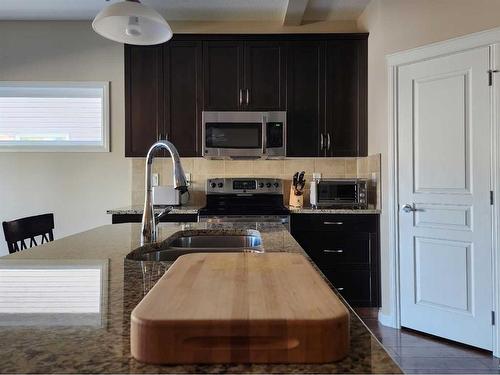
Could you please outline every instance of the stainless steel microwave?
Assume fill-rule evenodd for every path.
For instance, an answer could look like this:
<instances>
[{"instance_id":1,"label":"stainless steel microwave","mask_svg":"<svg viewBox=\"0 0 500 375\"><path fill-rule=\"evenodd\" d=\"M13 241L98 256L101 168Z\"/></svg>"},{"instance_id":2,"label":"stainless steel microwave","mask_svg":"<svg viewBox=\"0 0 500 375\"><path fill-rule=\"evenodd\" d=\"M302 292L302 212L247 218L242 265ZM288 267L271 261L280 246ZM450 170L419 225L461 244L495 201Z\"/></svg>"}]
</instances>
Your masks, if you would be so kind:
<instances>
[{"instance_id":1,"label":"stainless steel microwave","mask_svg":"<svg viewBox=\"0 0 500 375\"><path fill-rule=\"evenodd\" d=\"M367 190L368 180L364 179L337 179L333 178L331 179L320 179L311 183L310 198L310 202L313 207L334 208L356 208L365 209L368 207L367 196Z\"/></svg>"},{"instance_id":2,"label":"stainless steel microwave","mask_svg":"<svg viewBox=\"0 0 500 375\"><path fill-rule=\"evenodd\" d=\"M204 157L215 159L235 159L284 158L286 154L286 111L265 112L247 111L226 111L222 112L210 111L203 111L202 116L202 152Z\"/></svg>"}]
</instances>

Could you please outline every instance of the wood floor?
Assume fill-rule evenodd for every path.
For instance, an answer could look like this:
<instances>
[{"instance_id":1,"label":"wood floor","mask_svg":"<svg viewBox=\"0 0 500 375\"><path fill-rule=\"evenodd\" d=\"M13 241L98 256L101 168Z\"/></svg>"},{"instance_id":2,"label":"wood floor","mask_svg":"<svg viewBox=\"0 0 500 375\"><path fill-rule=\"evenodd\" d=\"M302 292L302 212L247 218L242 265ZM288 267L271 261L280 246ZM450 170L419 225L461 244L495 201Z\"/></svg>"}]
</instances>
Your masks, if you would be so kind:
<instances>
[{"instance_id":1,"label":"wood floor","mask_svg":"<svg viewBox=\"0 0 500 375\"><path fill-rule=\"evenodd\" d=\"M407 329L398 330L380 325L377 319L377 309L367 308L354 309L387 350L391 356L399 365L405 373L426 374L500 374L499 359L492 357L491 352L481 350Z\"/></svg>"}]
</instances>

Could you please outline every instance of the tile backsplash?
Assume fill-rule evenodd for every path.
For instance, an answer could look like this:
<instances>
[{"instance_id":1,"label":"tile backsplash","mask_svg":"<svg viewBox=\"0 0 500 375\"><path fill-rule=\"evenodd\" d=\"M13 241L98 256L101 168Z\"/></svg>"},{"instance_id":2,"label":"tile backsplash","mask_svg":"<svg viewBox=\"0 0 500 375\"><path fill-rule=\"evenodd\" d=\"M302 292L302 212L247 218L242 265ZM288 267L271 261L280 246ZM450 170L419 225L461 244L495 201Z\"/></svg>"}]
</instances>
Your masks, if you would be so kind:
<instances>
[{"instance_id":1,"label":"tile backsplash","mask_svg":"<svg viewBox=\"0 0 500 375\"><path fill-rule=\"evenodd\" d=\"M380 205L380 153L366 157L338 158L289 158L282 160L210 160L202 158L180 158L185 172L191 174L191 185L189 189L191 196L189 204L203 205L205 201L205 186L207 178L220 177L272 177L284 180L285 203L287 203L292 176L297 171L305 171L305 177L308 183L305 195L305 204L309 204L309 183L312 178L312 172L321 173L324 178L332 177L347 178L357 177L370 179L369 198L370 206L377 209ZM144 202L145 158L131 158L132 168L131 183L132 189L132 205L140 205ZM160 185L172 185L172 164L170 158L155 158L153 165L153 172L159 174Z\"/></svg>"}]
</instances>

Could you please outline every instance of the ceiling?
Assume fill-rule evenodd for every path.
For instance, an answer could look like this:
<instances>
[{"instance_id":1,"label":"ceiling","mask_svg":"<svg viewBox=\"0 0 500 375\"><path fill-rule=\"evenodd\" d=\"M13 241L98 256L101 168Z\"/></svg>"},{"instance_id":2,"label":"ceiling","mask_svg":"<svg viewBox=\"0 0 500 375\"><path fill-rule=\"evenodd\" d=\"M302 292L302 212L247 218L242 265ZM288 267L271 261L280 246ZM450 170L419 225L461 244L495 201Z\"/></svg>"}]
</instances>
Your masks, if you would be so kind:
<instances>
[{"instance_id":1,"label":"ceiling","mask_svg":"<svg viewBox=\"0 0 500 375\"><path fill-rule=\"evenodd\" d=\"M288 2L297 0L140 0L145 4L153 7L165 16L166 20L175 21L275 21L282 20L288 6ZM0 0L0 20L91 20L104 6L120 0ZM309 0L303 15L303 21L355 20L362 12L370 0Z\"/></svg>"}]
</instances>

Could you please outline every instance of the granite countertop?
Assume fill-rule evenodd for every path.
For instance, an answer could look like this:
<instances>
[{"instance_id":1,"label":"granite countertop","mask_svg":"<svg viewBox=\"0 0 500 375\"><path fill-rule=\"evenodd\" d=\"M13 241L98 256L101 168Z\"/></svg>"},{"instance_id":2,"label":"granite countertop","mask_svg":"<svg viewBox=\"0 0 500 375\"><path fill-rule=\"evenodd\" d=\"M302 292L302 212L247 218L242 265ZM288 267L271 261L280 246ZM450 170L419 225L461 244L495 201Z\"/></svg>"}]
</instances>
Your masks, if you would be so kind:
<instances>
[{"instance_id":1,"label":"granite countertop","mask_svg":"<svg viewBox=\"0 0 500 375\"><path fill-rule=\"evenodd\" d=\"M171 207L171 211L167 214L191 214L198 215L199 209L203 207L200 205L186 205L184 206L155 206L155 212L161 213L165 208ZM113 209L110 209L105 212L108 214L114 214L127 215L138 214L142 215L144 209L143 205L133 205L131 206Z\"/></svg>"},{"instance_id":2,"label":"granite countertop","mask_svg":"<svg viewBox=\"0 0 500 375\"><path fill-rule=\"evenodd\" d=\"M5 373L402 373L400 369L350 307L346 304L350 312L351 350L349 356L340 362L323 364L279 364L257 365L248 364L159 366L140 363L130 356L130 312L170 266L173 262L141 262L125 259L126 254L139 246L140 223L129 223L103 226L4 257L0 259L0 268L25 268L24 274L34 267L42 267L44 272L52 272L63 269L67 271L58 282L51 284L56 297L70 294L63 302L56 302L56 308L68 300L82 301L87 297L79 290L68 289L68 277L78 270L92 268L99 271L100 288L98 293L101 307L96 314L66 314L62 312L46 314L21 314L17 309L14 314L0 314L0 336L4 338L0 343L0 372ZM161 223L159 227L159 241L163 240L184 229L208 229L212 230L255 229L261 232L264 250L270 252L291 252L307 256L283 225L264 223L228 223L220 224L198 223ZM16 286L36 277L36 270L28 273L27 279L17 279ZM47 283L46 274L42 274L40 281ZM27 301L23 299L20 308L26 308ZM88 286L88 281L81 285Z\"/></svg>"},{"instance_id":3,"label":"granite countertop","mask_svg":"<svg viewBox=\"0 0 500 375\"><path fill-rule=\"evenodd\" d=\"M310 206L306 206L302 208L297 208L289 206L285 206L294 214L301 214L299 213L308 214L381 214L381 209L339 209L317 208L313 208ZM118 214L122 215L133 214L143 214L143 206L135 205L131 206L107 210L107 214ZM203 206L189 205L184 206L172 206L172 210L168 214L198 214L199 209ZM164 208L156 207L154 212L161 212Z\"/></svg>"}]
</instances>

